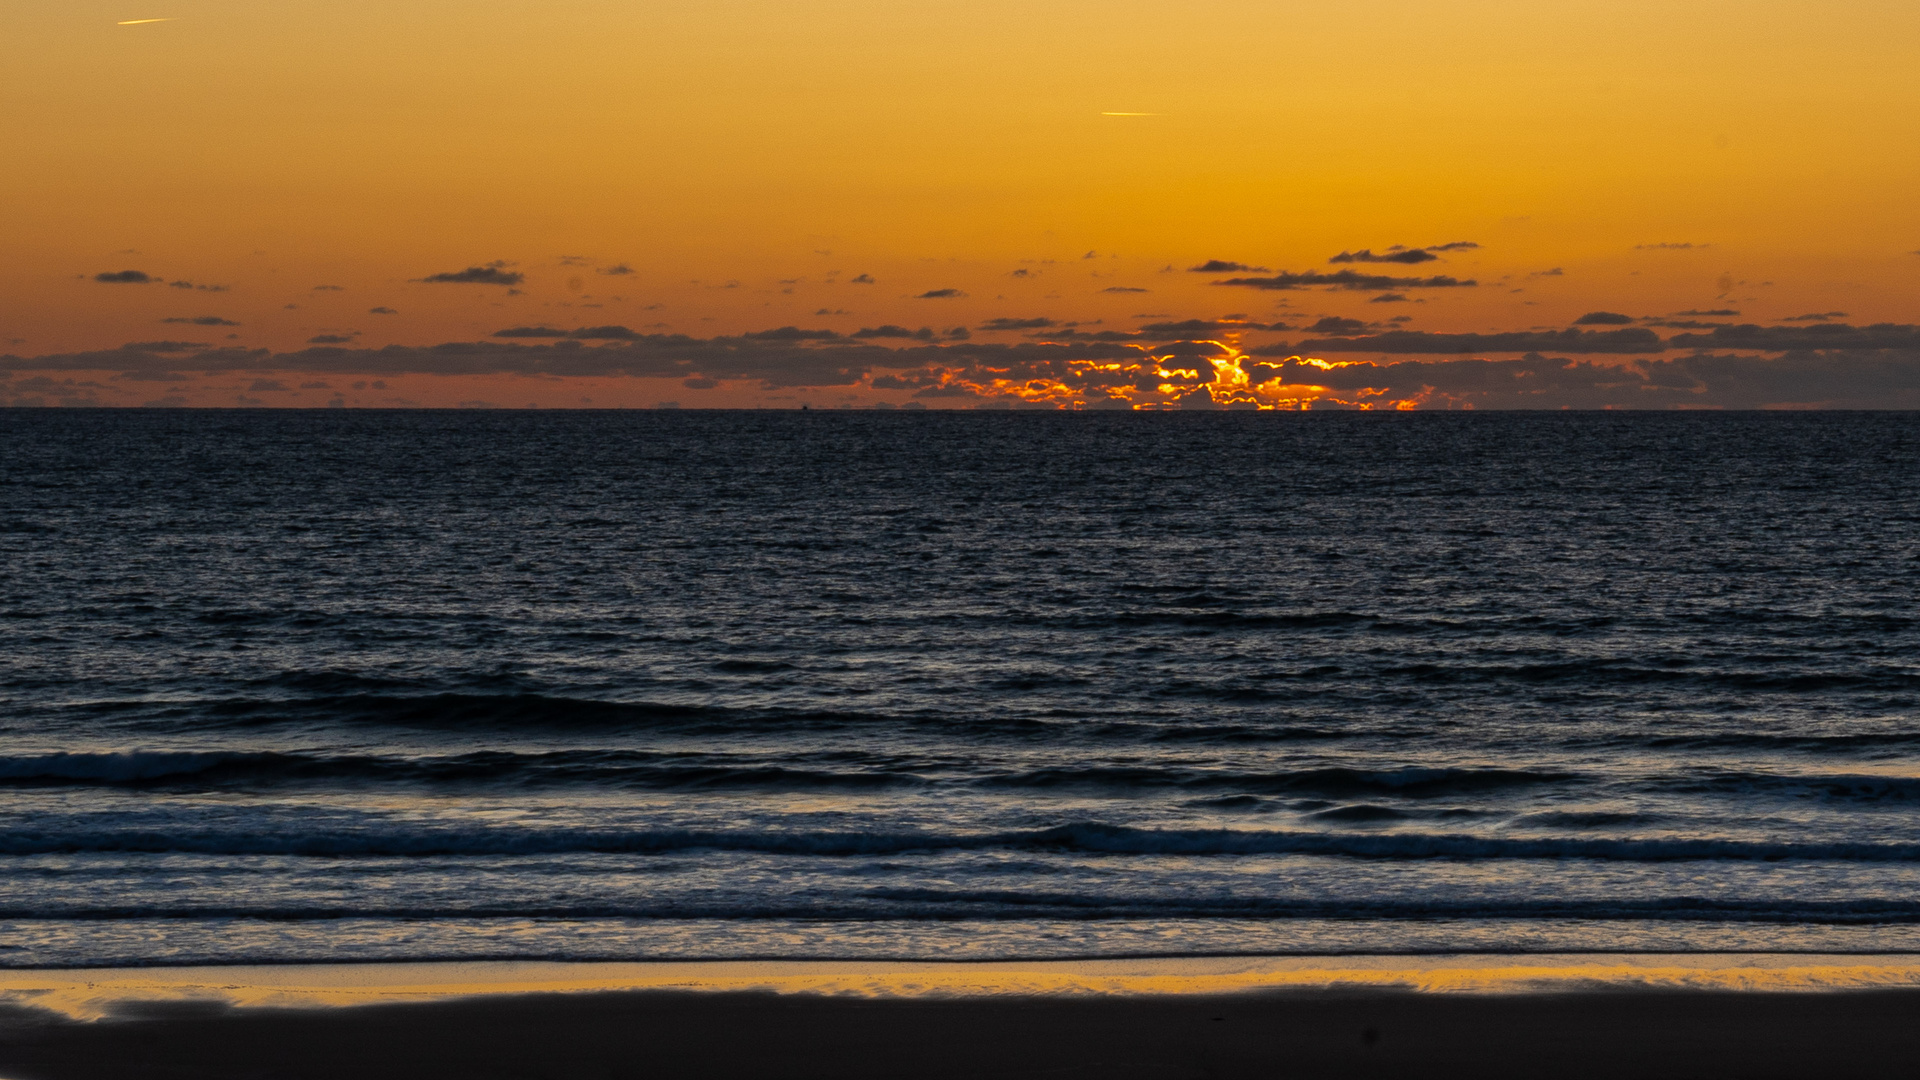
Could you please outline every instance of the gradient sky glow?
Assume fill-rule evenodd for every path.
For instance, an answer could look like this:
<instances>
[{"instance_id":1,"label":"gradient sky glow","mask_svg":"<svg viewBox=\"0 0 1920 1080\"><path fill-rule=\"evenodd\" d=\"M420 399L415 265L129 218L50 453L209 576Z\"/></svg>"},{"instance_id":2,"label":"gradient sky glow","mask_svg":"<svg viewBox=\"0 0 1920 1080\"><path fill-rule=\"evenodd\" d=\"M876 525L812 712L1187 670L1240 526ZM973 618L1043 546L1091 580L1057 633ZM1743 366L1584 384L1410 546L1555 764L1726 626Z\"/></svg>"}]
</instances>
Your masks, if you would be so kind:
<instances>
[{"instance_id":1,"label":"gradient sky glow","mask_svg":"<svg viewBox=\"0 0 1920 1080\"><path fill-rule=\"evenodd\" d=\"M0 207L0 402L236 405L851 405L1152 407L1224 404L1502 407L1920 405L1920 200L1920 7L1895 2L1351 2L692 0L386 0L0 0ZM1214 260L1262 270L1192 272Z\"/></svg>"}]
</instances>

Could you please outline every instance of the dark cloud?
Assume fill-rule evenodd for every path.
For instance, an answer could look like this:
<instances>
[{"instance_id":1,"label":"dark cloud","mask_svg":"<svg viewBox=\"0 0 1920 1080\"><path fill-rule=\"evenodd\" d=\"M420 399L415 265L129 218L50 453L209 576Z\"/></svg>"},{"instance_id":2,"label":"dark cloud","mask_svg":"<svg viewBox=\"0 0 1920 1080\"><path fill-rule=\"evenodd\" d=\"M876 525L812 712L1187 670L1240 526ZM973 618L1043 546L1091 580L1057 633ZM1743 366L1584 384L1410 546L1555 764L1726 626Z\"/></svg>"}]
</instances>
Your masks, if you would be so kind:
<instances>
[{"instance_id":1,"label":"dark cloud","mask_svg":"<svg viewBox=\"0 0 1920 1080\"><path fill-rule=\"evenodd\" d=\"M841 336L834 331L825 329L814 330L804 329L793 326L786 326L775 329L747 333L743 335L746 339L765 341L799 341L836 339Z\"/></svg>"},{"instance_id":2,"label":"dark cloud","mask_svg":"<svg viewBox=\"0 0 1920 1080\"><path fill-rule=\"evenodd\" d=\"M1829 311L1831 312L1810 313L1784 318L1783 322L1824 322L1836 318L1845 318L1849 314L1843 311Z\"/></svg>"},{"instance_id":3,"label":"dark cloud","mask_svg":"<svg viewBox=\"0 0 1920 1080\"><path fill-rule=\"evenodd\" d=\"M1350 252L1345 250L1327 260L1331 263L1387 263L1411 265L1437 260L1441 257L1437 253L1476 249L1480 247L1479 243L1462 241L1422 247L1408 247L1404 245L1393 245L1383 253L1377 255L1368 249Z\"/></svg>"},{"instance_id":4,"label":"dark cloud","mask_svg":"<svg viewBox=\"0 0 1920 1080\"><path fill-rule=\"evenodd\" d=\"M1702 249L1712 246L1708 244L1696 244L1688 242L1675 243L1669 242L1642 244L1635 245L1635 250L1689 250Z\"/></svg>"},{"instance_id":5,"label":"dark cloud","mask_svg":"<svg viewBox=\"0 0 1920 1080\"><path fill-rule=\"evenodd\" d=\"M1633 317L1623 314L1604 311L1594 311L1583 315L1573 321L1573 325L1579 326L1588 325L1629 325L1635 321Z\"/></svg>"},{"instance_id":6,"label":"dark cloud","mask_svg":"<svg viewBox=\"0 0 1920 1080\"><path fill-rule=\"evenodd\" d=\"M1674 313L1674 317L1722 317L1739 316L1742 312L1732 309L1712 309L1708 310L1688 310Z\"/></svg>"},{"instance_id":7,"label":"dark cloud","mask_svg":"<svg viewBox=\"0 0 1920 1080\"><path fill-rule=\"evenodd\" d=\"M1680 334L1670 339L1669 344L1675 348L1752 350L1773 352L1795 350L1920 350L1920 325L1883 323L1857 328L1849 325L1828 323L1793 327L1776 326L1767 327L1751 324L1717 327L1708 333Z\"/></svg>"},{"instance_id":8,"label":"dark cloud","mask_svg":"<svg viewBox=\"0 0 1920 1080\"><path fill-rule=\"evenodd\" d=\"M930 327L923 327L917 330L911 330L892 324L887 324L876 328L862 328L849 336L855 339L882 339L889 338L931 340L936 336Z\"/></svg>"},{"instance_id":9,"label":"dark cloud","mask_svg":"<svg viewBox=\"0 0 1920 1080\"><path fill-rule=\"evenodd\" d=\"M1118 286L1112 286L1099 290L1103 293L1146 293L1150 291L1146 288Z\"/></svg>"},{"instance_id":10,"label":"dark cloud","mask_svg":"<svg viewBox=\"0 0 1920 1080\"><path fill-rule=\"evenodd\" d=\"M876 280L867 273L863 273L849 280L849 284L874 284Z\"/></svg>"},{"instance_id":11,"label":"dark cloud","mask_svg":"<svg viewBox=\"0 0 1920 1080\"><path fill-rule=\"evenodd\" d=\"M1108 331L1084 331L1072 328L1063 328L1038 332L1030 337L1049 342L1116 342L1139 341L1153 335L1138 332Z\"/></svg>"},{"instance_id":12,"label":"dark cloud","mask_svg":"<svg viewBox=\"0 0 1920 1080\"><path fill-rule=\"evenodd\" d=\"M350 335L328 334L320 334L308 339L309 344L325 345L334 344L350 344L354 338Z\"/></svg>"},{"instance_id":13,"label":"dark cloud","mask_svg":"<svg viewBox=\"0 0 1920 1080\"><path fill-rule=\"evenodd\" d=\"M1374 297L1369 300L1370 303L1381 303L1410 302L1410 298L1401 293L1384 293Z\"/></svg>"},{"instance_id":14,"label":"dark cloud","mask_svg":"<svg viewBox=\"0 0 1920 1080\"><path fill-rule=\"evenodd\" d=\"M1005 403L1018 396L1095 408L1126 405L1129 394L1166 404L1212 407L1242 398L1215 374L1235 363L1235 354L1210 341L1024 342L1011 344L918 341L892 348L846 340L786 341L653 334L598 346L567 338L537 345L505 341L461 342L429 347L314 347L288 352L233 348L163 354L140 347L32 358L0 356L0 369L23 373L16 385L47 372L99 370L133 382L175 382L226 371L269 381L293 373L366 379L403 374L573 376L670 378L694 388L741 382L766 388L864 385L942 402ZM1417 343L1419 352L1455 351L1471 338L1473 347L1497 352L1531 336L1577 352L1632 348L1641 328L1500 335L1381 334L1307 342L1296 355L1267 350L1238 360L1243 373L1272 398L1303 392L1320 398L1317 407L1416 405L1491 408L1644 408L1803 405L1857 408L1920 408L1920 326L1776 328L1804 340L1851 334L1848 345L1899 340L1905 348L1798 349L1773 357L1706 351L1674 357L1637 356L1605 361L1534 351L1512 360L1446 356L1388 361L1301 360L1318 352L1384 351L1382 345Z\"/></svg>"},{"instance_id":15,"label":"dark cloud","mask_svg":"<svg viewBox=\"0 0 1920 1080\"><path fill-rule=\"evenodd\" d=\"M461 271L438 273L414 280L425 283L451 283L511 286L524 282L524 273L502 269L498 264L480 267L469 267Z\"/></svg>"},{"instance_id":16,"label":"dark cloud","mask_svg":"<svg viewBox=\"0 0 1920 1080\"><path fill-rule=\"evenodd\" d=\"M204 326L237 326L241 323L210 315L197 317L170 317L162 319L162 323L177 324L184 324Z\"/></svg>"},{"instance_id":17,"label":"dark cloud","mask_svg":"<svg viewBox=\"0 0 1920 1080\"><path fill-rule=\"evenodd\" d=\"M1305 328L1307 332L1346 336L1363 334L1372 328L1372 324L1356 319L1334 316L1325 316L1310 326Z\"/></svg>"},{"instance_id":18,"label":"dark cloud","mask_svg":"<svg viewBox=\"0 0 1920 1080\"><path fill-rule=\"evenodd\" d=\"M1140 327L1141 334L1165 339L1175 339L1216 335L1228 329L1258 328L1236 323L1228 323L1212 320L1191 319L1182 321L1149 323Z\"/></svg>"},{"instance_id":19,"label":"dark cloud","mask_svg":"<svg viewBox=\"0 0 1920 1080\"><path fill-rule=\"evenodd\" d=\"M169 287L177 289L204 291L218 293L229 291L229 287L224 285L208 284L197 285L191 281L181 280L176 280L168 283Z\"/></svg>"},{"instance_id":20,"label":"dark cloud","mask_svg":"<svg viewBox=\"0 0 1920 1080\"><path fill-rule=\"evenodd\" d=\"M1564 276L1564 270L1558 266L1547 270L1532 272L1527 275L1530 278L1554 276Z\"/></svg>"},{"instance_id":21,"label":"dark cloud","mask_svg":"<svg viewBox=\"0 0 1920 1080\"><path fill-rule=\"evenodd\" d=\"M1329 263L1386 263L1415 264L1436 260L1440 257L1420 248L1402 249L1377 255L1368 249L1352 252L1343 251L1339 254L1328 259Z\"/></svg>"},{"instance_id":22,"label":"dark cloud","mask_svg":"<svg viewBox=\"0 0 1920 1080\"><path fill-rule=\"evenodd\" d=\"M1233 278L1214 282L1215 285L1251 287L1266 290L1292 290L1319 286L1355 290L1392 290L1410 288L1474 287L1478 283L1473 280L1460 280L1449 276L1417 277L1398 277L1364 274L1349 269L1330 273L1311 271L1297 273L1283 272L1270 277Z\"/></svg>"},{"instance_id":23,"label":"dark cloud","mask_svg":"<svg viewBox=\"0 0 1920 1080\"><path fill-rule=\"evenodd\" d=\"M313 291L344 291L343 287L335 285L319 285L313 287Z\"/></svg>"},{"instance_id":24,"label":"dark cloud","mask_svg":"<svg viewBox=\"0 0 1920 1080\"><path fill-rule=\"evenodd\" d=\"M586 340L632 340L641 336L629 328L618 325L578 328L570 331L544 326L520 326L496 331L492 336L500 338L544 338Z\"/></svg>"},{"instance_id":25,"label":"dark cloud","mask_svg":"<svg viewBox=\"0 0 1920 1080\"><path fill-rule=\"evenodd\" d=\"M1267 268L1231 261L1214 259L1199 265L1188 268L1189 272L1214 274L1219 273L1263 273L1268 272Z\"/></svg>"},{"instance_id":26,"label":"dark cloud","mask_svg":"<svg viewBox=\"0 0 1920 1080\"><path fill-rule=\"evenodd\" d=\"M1301 343L1300 350L1308 352L1368 352L1414 354L1483 353L1513 353L1541 351L1587 354L1641 354L1661 352L1667 347L1653 331L1640 328L1605 331L1533 331L1480 334L1393 330L1378 334L1326 340L1312 340ZM1322 333L1320 323L1307 330ZM1345 325L1356 320L1336 320Z\"/></svg>"},{"instance_id":27,"label":"dark cloud","mask_svg":"<svg viewBox=\"0 0 1920 1080\"><path fill-rule=\"evenodd\" d=\"M331 389L331 385L323 381L310 381L299 383L299 389Z\"/></svg>"},{"instance_id":28,"label":"dark cloud","mask_svg":"<svg viewBox=\"0 0 1920 1080\"><path fill-rule=\"evenodd\" d=\"M984 331L1009 331L1050 327L1055 325L1054 320L1042 317L1033 318L993 318L982 324L979 328Z\"/></svg>"},{"instance_id":29,"label":"dark cloud","mask_svg":"<svg viewBox=\"0 0 1920 1080\"><path fill-rule=\"evenodd\" d=\"M124 270L122 271L97 273L92 280L97 282L112 284L141 284L156 283L159 279L153 277L142 271L136 270Z\"/></svg>"},{"instance_id":30,"label":"dark cloud","mask_svg":"<svg viewBox=\"0 0 1920 1080\"><path fill-rule=\"evenodd\" d=\"M290 389L278 380L266 379L255 379L248 389L248 393L271 392L284 392Z\"/></svg>"},{"instance_id":31,"label":"dark cloud","mask_svg":"<svg viewBox=\"0 0 1920 1080\"><path fill-rule=\"evenodd\" d=\"M624 263L620 263L612 266L598 269L596 273L609 276L621 276L630 275L636 272L630 266Z\"/></svg>"},{"instance_id":32,"label":"dark cloud","mask_svg":"<svg viewBox=\"0 0 1920 1080\"><path fill-rule=\"evenodd\" d=\"M1856 356L1810 352L1776 359L1718 355L1701 355L1663 360L1643 359L1619 366L1532 354L1513 360L1463 359L1350 364L1329 369L1303 361L1245 365L1256 383L1273 377L1284 383L1324 386L1355 401L1361 389L1381 398L1410 398L1428 405L1469 404L1481 409L1582 408L1755 408L1784 404L1873 408L1920 408L1920 352L1885 352Z\"/></svg>"},{"instance_id":33,"label":"dark cloud","mask_svg":"<svg viewBox=\"0 0 1920 1080\"><path fill-rule=\"evenodd\" d=\"M916 297L922 299L937 299L966 297L966 293L956 288L941 288L926 291Z\"/></svg>"},{"instance_id":34,"label":"dark cloud","mask_svg":"<svg viewBox=\"0 0 1920 1080\"><path fill-rule=\"evenodd\" d=\"M127 343L120 348L124 350L157 353L181 352L212 348L210 343L162 340L156 341Z\"/></svg>"},{"instance_id":35,"label":"dark cloud","mask_svg":"<svg viewBox=\"0 0 1920 1080\"><path fill-rule=\"evenodd\" d=\"M382 306L369 309L369 314L386 315L395 315L399 312L387 307Z\"/></svg>"}]
</instances>

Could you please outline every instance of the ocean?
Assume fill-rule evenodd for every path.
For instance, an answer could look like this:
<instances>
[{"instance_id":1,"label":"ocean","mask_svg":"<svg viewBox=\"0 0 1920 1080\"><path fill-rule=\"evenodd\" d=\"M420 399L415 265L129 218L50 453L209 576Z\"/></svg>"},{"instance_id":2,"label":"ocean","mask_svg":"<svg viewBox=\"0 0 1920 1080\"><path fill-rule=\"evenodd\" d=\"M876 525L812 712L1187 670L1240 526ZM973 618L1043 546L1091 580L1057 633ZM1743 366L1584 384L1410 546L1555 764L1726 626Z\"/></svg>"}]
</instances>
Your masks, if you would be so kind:
<instances>
[{"instance_id":1,"label":"ocean","mask_svg":"<svg viewBox=\"0 0 1920 1080\"><path fill-rule=\"evenodd\" d=\"M1920 418L1910 414L162 411L0 411L0 967L462 959L1031 958L1327 953L1920 950Z\"/></svg>"}]
</instances>

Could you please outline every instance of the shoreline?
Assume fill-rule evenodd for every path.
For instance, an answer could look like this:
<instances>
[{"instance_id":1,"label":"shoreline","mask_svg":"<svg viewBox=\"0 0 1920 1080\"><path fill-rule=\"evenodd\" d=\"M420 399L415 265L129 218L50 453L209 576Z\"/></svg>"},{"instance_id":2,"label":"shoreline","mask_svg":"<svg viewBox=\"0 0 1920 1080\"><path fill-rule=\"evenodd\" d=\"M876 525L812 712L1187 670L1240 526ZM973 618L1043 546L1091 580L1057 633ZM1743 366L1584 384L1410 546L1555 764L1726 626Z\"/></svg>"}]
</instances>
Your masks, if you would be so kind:
<instances>
[{"instance_id":1,"label":"shoreline","mask_svg":"<svg viewBox=\"0 0 1920 1080\"><path fill-rule=\"evenodd\" d=\"M0 973L0 1078L7 1080L335 1080L552 1080L686 1077L730 1080L1033 1077L1121 1080L1192 1077L1521 1078L1900 1076L1920 1052L1920 957L1883 957L1887 964L1807 965L1804 957L1667 956L1663 965L1610 956L1605 964L1543 965L1541 957L1456 958L1414 969L1400 956L1335 969L1316 957L1230 966L1218 959L977 964L742 962L599 965L526 963L285 966Z\"/></svg>"},{"instance_id":2,"label":"shoreline","mask_svg":"<svg viewBox=\"0 0 1920 1080\"><path fill-rule=\"evenodd\" d=\"M1064 960L738 960L598 962L524 961L361 962L0 970L0 1006L84 1022L181 1007L240 1011L335 1008L523 996L625 993L752 994L863 999L945 999L1234 996L1278 992L1356 992L1502 996L1604 992L1805 993L1920 990L1920 954L1906 953L1501 953L1190 956Z\"/></svg>"}]
</instances>

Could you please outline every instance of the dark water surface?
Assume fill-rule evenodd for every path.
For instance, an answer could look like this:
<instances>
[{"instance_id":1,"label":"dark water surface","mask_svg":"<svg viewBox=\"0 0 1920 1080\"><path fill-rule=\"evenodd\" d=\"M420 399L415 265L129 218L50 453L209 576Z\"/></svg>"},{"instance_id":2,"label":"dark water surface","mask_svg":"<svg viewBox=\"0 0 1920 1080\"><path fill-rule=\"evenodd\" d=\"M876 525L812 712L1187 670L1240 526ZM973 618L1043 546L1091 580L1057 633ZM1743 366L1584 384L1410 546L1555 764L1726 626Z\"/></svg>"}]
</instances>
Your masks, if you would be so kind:
<instances>
[{"instance_id":1,"label":"dark water surface","mask_svg":"<svg viewBox=\"0 0 1920 1080\"><path fill-rule=\"evenodd\" d=\"M481 957L1018 956L1461 949L1920 949L1920 416L1888 414L1248 414L172 412L0 411L0 965Z\"/></svg>"}]
</instances>

